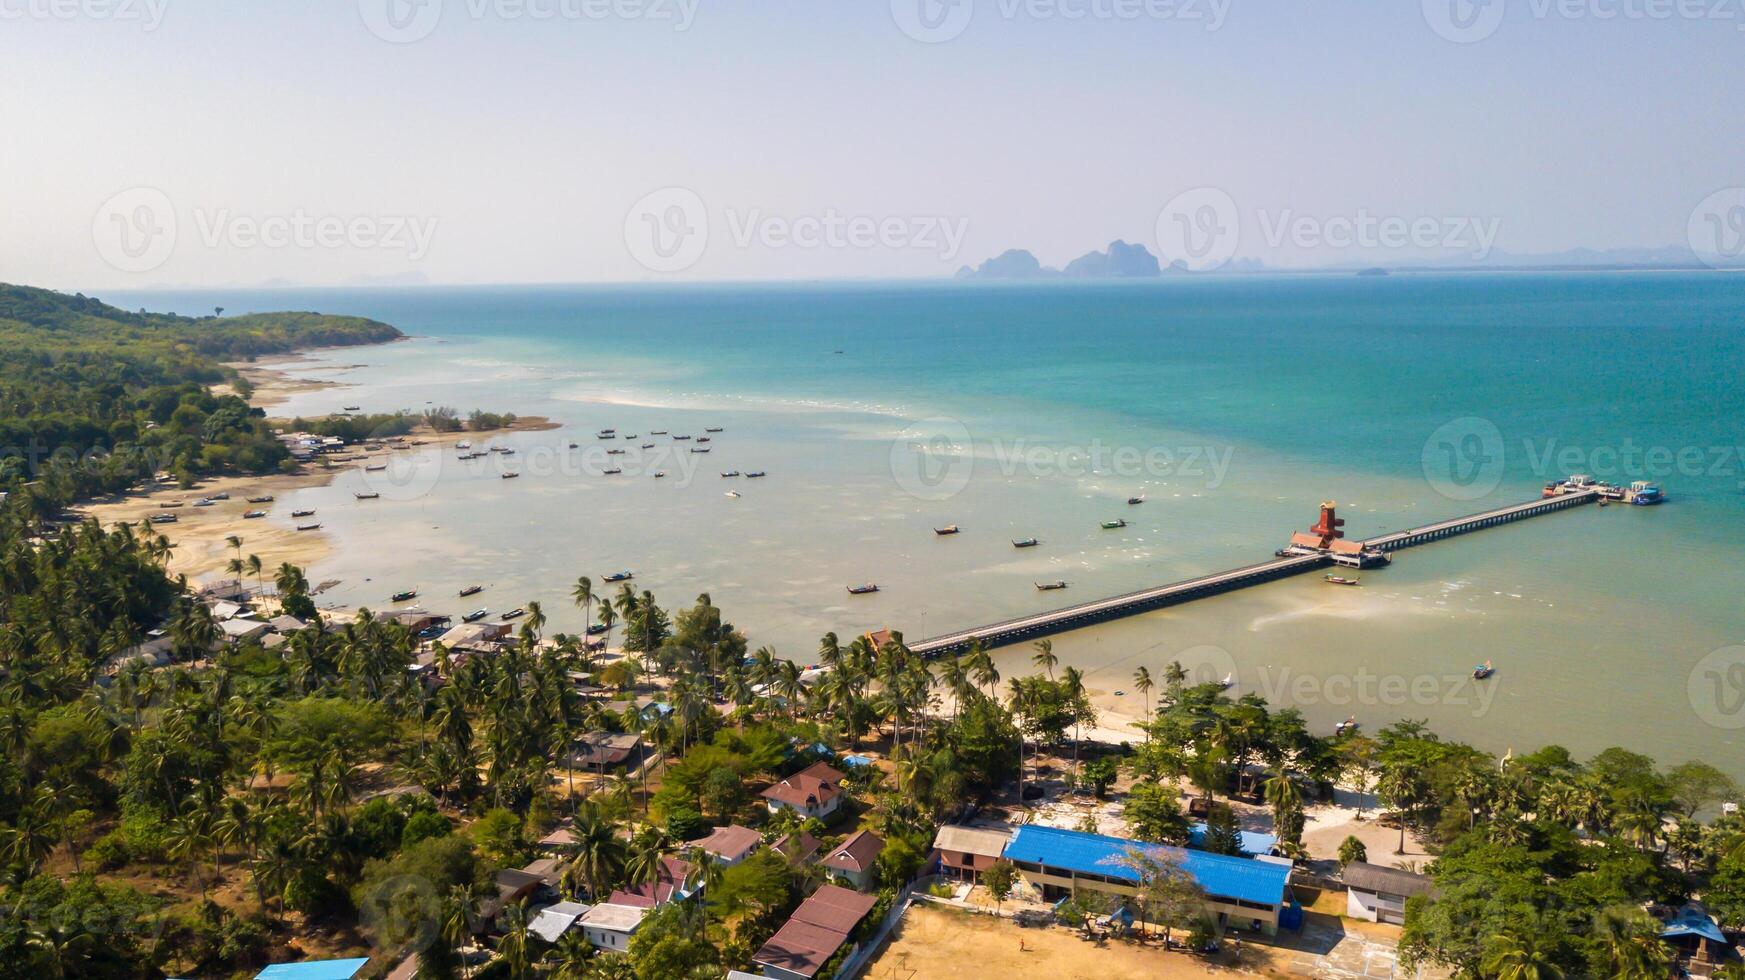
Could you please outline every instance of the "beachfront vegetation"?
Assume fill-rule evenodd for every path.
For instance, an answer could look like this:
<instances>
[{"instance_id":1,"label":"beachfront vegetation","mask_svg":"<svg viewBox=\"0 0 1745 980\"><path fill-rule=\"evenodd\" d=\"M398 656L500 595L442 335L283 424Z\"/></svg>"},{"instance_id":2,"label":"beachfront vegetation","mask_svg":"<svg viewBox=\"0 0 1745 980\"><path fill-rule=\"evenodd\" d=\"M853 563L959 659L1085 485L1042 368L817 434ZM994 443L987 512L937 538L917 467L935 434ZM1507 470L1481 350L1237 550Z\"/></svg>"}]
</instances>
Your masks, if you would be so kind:
<instances>
[{"instance_id":1,"label":"beachfront vegetation","mask_svg":"<svg viewBox=\"0 0 1745 980\"><path fill-rule=\"evenodd\" d=\"M281 313L199 318L120 310L92 298L0 283L0 433L0 491L18 499L11 507L46 518L73 501L126 489L163 470L187 484L206 474L272 472L288 463L288 453L245 398L248 387L220 363L315 346L378 343L401 336L393 327L367 319L309 313ZM234 393L214 393L211 385L233 384Z\"/></svg>"}]
</instances>

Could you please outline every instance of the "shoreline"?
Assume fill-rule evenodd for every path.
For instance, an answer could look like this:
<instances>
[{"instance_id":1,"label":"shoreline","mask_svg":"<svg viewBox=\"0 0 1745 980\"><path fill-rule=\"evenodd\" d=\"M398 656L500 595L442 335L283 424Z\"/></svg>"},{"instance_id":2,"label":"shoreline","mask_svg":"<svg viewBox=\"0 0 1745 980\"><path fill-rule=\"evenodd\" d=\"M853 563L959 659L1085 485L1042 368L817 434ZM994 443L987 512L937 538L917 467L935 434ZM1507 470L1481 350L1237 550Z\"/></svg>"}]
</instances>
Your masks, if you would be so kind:
<instances>
[{"instance_id":1,"label":"shoreline","mask_svg":"<svg viewBox=\"0 0 1745 980\"><path fill-rule=\"evenodd\" d=\"M404 447L356 451L357 465L302 464L297 472L208 477L187 488L166 484L138 488L114 496L87 501L68 509L81 519L95 519L108 528L121 523L142 523L155 514L175 513L178 522L146 527L170 540L173 549L164 569L172 576L185 575L191 583L229 576L228 562L239 554L225 540L233 535L243 539L242 555L260 555L268 579L280 563L288 562L307 570L333 555L339 545L329 531L301 532L267 518L246 519L243 515L254 507L245 498L332 485L341 475L367 462L379 462L401 452L432 446L446 449L461 441L500 433L542 431L559 428L561 424L542 416L525 416L498 430L438 433L421 424L408 434ZM351 387L345 383L295 378L282 369L250 363L229 363L255 386L249 405L264 409L283 403L296 394L324 388ZM192 508L192 502L219 493L228 493L231 499L215 501L210 507ZM272 363L280 365L304 356L300 353ZM284 422L290 420L269 415L269 421Z\"/></svg>"}]
</instances>

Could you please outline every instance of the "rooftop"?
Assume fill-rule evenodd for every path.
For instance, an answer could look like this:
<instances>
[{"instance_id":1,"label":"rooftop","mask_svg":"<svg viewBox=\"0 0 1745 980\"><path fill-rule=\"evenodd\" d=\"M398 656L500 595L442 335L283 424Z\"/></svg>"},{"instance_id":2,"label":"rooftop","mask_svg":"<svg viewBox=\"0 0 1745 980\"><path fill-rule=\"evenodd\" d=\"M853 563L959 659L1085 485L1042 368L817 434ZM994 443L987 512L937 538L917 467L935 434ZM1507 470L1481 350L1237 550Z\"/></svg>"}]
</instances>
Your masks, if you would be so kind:
<instances>
[{"instance_id":1,"label":"rooftop","mask_svg":"<svg viewBox=\"0 0 1745 980\"><path fill-rule=\"evenodd\" d=\"M1277 835L1248 831L1239 831L1240 846L1247 855L1261 855L1270 853L1278 844ZM1189 831L1189 847L1198 848L1203 847L1204 840L1209 828L1205 822L1193 824Z\"/></svg>"},{"instance_id":2,"label":"rooftop","mask_svg":"<svg viewBox=\"0 0 1745 980\"><path fill-rule=\"evenodd\" d=\"M724 860L733 861L745 857L762 845L762 837L757 831L738 825L728 825L715 828L707 837L691 842L692 846L697 847Z\"/></svg>"},{"instance_id":3,"label":"rooftop","mask_svg":"<svg viewBox=\"0 0 1745 980\"><path fill-rule=\"evenodd\" d=\"M1398 869L1362 862L1351 862L1345 866L1342 876L1347 885L1363 891L1411 896L1430 892L1434 886L1430 877Z\"/></svg>"},{"instance_id":4,"label":"rooftop","mask_svg":"<svg viewBox=\"0 0 1745 980\"><path fill-rule=\"evenodd\" d=\"M856 926L877 901L873 897L832 885L825 885L804 901L788 921L754 956L753 962L809 978L814 977L836 951L846 942Z\"/></svg>"},{"instance_id":5,"label":"rooftop","mask_svg":"<svg viewBox=\"0 0 1745 980\"><path fill-rule=\"evenodd\" d=\"M370 960L366 957L360 958L325 960L270 965L256 975L256 980L352 980Z\"/></svg>"},{"instance_id":6,"label":"rooftop","mask_svg":"<svg viewBox=\"0 0 1745 980\"><path fill-rule=\"evenodd\" d=\"M1008 860L1042 865L1122 881L1135 881L1138 875L1124 863L1130 850L1138 850L1179 866L1211 896L1281 906L1291 870L1289 865L1195 851L1031 824L1020 827L1004 854Z\"/></svg>"},{"instance_id":7,"label":"rooftop","mask_svg":"<svg viewBox=\"0 0 1745 980\"><path fill-rule=\"evenodd\" d=\"M628 932L634 930L648 912L646 908L609 903L603 903L594 906L579 918L584 925L616 932Z\"/></svg>"},{"instance_id":8,"label":"rooftop","mask_svg":"<svg viewBox=\"0 0 1745 980\"><path fill-rule=\"evenodd\" d=\"M884 840L871 830L861 830L848 838L824 859L825 866L836 870L860 873L870 870L885 846Z\"/></svg>"},{"instance_id":9,"label":"rooftop","mask_svg":"<svg viewBox=\"0 0 1745 980\"><path fill-rule=\"evenodd\" d=\"M771 785L761 793L764 798L801 808L823 804L841 793L840 785L845 775L824 762L819 762L796 774Z\"/></svg>"},{"instance_id":10,"label":"rooftop","mask_svg":"<svg viewBox=\"0 0 1745 980\"><path fill-rule=\"evenodd\" d=\"M1010 831L952 825L946 825L939 829L934 842L935 849L999 858L1011 840Z\"/></svg>"}]
</instances>

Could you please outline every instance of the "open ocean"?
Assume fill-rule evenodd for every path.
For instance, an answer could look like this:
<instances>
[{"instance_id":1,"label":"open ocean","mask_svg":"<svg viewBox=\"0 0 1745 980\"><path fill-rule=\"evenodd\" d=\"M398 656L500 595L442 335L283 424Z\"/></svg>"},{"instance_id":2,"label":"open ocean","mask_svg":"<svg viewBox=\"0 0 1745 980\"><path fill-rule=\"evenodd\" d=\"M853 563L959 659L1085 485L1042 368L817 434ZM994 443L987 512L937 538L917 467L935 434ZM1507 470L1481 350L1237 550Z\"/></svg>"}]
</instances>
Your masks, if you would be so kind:
<instances>
[{"instance_id":1,"label":"open ocean","mask_svg":"<svg viewBox=\"0 0 1745 980\"><path fill-rule=\"evenodd\" d=\"M912 639L1265 559L1334 499L1354 538L1533 498L1544 483L1572 472L1661 483L1670 499L1663 507L1584 508L1410 550L1351 589L1307 576L1055 638L1064 663L1080 665L1103 706L1137 714L1132 671L1174 660L1301 710L1320 730L1352 715L1370 729L1406 717L1495 751L1558 742L1583 755L1617 743L1671 762L1702 757L1744 778L1745 616L1745 279L1733 274L1200 276L1141 283L700 285L158 291L102 296L124 307L195 313L306 309L377 317L416 337L402 344L324 352L297 364L296 374L355 385L299 395L274 414L448 406L551 416L562 429L496 438L519 452L469 463L433 457L396 469L381 501L354 501L370 473L280 498L273 520L314 505L339 547L310 577L342 581L325 599L380 608L393 590L419 588L427 607L453 613L542 601L557 630L583 625L566 598L576 575L628 569L668 607L707 591L752 641L805 664L823 633L895 626ZM608 426L638 437L623 457L605 457L593 433ZM697 435L721 426L706 456L650 430ZM1028 649L1006 649L1001 673L1028 671ZM491 588L471 600L441 598L477 581ZM1470 668L1488 659L1498 674L1476 686ZM730 469L768 471L763 481L720 477ZM844 586L870 581L882 592L850 598Z\"/></svg>"}]
</instances>

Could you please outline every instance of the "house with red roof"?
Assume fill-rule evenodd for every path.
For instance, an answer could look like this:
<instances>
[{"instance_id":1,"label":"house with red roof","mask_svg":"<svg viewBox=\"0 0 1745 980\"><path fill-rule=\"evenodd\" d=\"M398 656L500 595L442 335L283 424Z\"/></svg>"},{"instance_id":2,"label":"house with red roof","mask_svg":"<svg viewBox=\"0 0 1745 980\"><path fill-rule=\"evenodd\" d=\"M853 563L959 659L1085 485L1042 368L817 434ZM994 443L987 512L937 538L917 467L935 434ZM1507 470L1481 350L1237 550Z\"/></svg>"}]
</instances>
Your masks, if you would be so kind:
<instances>
[{"instance_id":1,"label":"house with red roof","mask_svg":"<svg viewBox=\"0 0 1745 980\"><path fill-rule=\"evenodd\" d=\"M763 970L763 976L777 980L814 980L842 947L851 941L851 936L876 902L876 898L833 885L824 885L802 903L787 922L753 955L753 962Z\"/></svg>"},{"instance_id":2,"label":"house with red roof","mask_svg":"<svg viewBox=\"0 0 1745 980\"><path fill-rule=\"evenodd\" d=\"M662 858L661 865L657 878L653 881L646 881L612 892L604 904L647 909L652 909L671 901L687 899L696 890L688 884L695 870L691 863L669 855Z\"/></svg>"},{"instance_id":3,"label":"house with red roof","mask_svg":"<svg viewBox=\"0 0 1745 980\"><path fill-rule=\"evenodd\" d=\"M845 775L825 762L819 762L798 773L768 787L761 794L772 814L784 808L792 810L802 817L824 819L839 810L844 794L841 784Z\"/></svg>"},{"instance_id":4,"label":"house with red roof","mask_svg":"<svg viewBox=\"0 0 1745 980\"><path fill-rule=\"evenodd\" d=\"M827 873L832 877L860 891L869 890L874 882L877 859L884 849L885 843L880 836L869 830L861 830L849 837L826 857L822 863Z\"/></svg>"}]
</instances>

